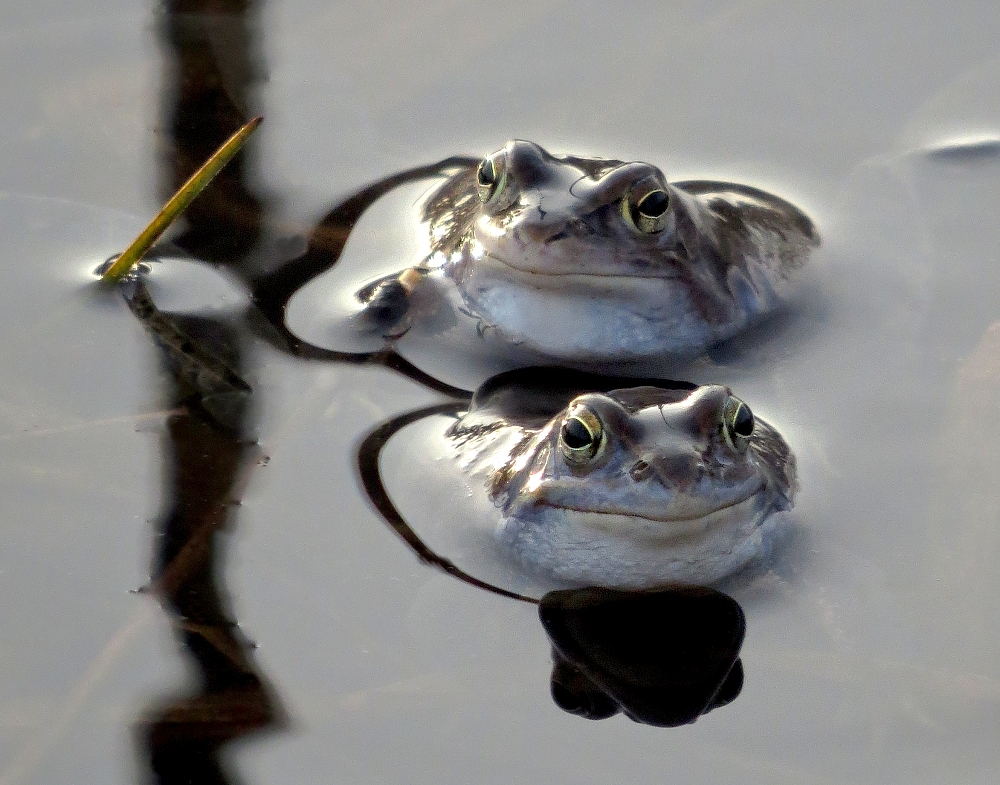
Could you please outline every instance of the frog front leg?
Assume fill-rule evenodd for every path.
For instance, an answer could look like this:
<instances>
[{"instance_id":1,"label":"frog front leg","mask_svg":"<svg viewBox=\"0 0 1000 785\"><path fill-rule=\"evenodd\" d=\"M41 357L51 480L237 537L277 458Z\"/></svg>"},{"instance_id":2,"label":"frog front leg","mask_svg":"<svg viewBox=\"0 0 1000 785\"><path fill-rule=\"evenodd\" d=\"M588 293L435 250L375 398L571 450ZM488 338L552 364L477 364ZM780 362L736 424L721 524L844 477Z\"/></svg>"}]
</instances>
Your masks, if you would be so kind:
<instances>
[{"instance_id":1,"label":"frog front leg","mask_svg":"<svg viewBox=\"0 0 1000 785\"><path fill-rule=\"evenodd\" d=\"M411 295L426 273L421 269L412 267L401 272L382 278L362 288L355 295L364 307L358 317L371 329L383 333L398 332L405 317L409 311Z\"/></svg>"}]
</instances>

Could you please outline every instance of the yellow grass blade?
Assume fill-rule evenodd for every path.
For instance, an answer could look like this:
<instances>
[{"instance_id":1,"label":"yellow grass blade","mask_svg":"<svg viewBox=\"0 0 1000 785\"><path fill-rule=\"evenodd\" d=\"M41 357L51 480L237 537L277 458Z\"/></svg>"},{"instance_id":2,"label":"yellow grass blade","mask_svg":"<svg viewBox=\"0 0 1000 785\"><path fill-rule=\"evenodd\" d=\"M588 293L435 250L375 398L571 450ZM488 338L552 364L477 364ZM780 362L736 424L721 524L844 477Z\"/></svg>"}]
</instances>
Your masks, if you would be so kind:
<instances>
[{"instance_id":1,"label":"yellow grass blade","mask_svg":"<svg viewBox=\"0 0 1000 785\"><path fill-rule=\"evenodd\" d=\"M104 273L101 282L116 283L126 275L163 233L203 190L216 175L231 159L260 124L263 118L259 116L249 121L226 141L181 187L148 225Z\"/></svg>"}]
</instances>

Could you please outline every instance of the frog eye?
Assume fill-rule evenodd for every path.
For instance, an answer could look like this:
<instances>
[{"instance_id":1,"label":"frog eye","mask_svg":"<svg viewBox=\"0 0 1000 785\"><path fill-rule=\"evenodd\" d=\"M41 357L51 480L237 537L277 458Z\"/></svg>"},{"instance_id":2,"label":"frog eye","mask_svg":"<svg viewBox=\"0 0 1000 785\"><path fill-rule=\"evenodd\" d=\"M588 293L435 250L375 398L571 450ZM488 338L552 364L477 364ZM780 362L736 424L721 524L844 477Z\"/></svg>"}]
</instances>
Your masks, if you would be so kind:
<instances>
[{"instance_id":1,"label":"frog eye","mask_svg":"<svg viewBox=\"0 0 1000 785\"><path fill-rule=\"evenodd\" d=\"M754 416L749 407L742 401L734 396L730 396L724 405L723 414L722 431L727 444L734 450L741 453L746 451L753 433L755 424Z\"/></svg>"},{"instance_id":2,"label":"frog eye","mask_svg":"<svg viewBox=\"0 0 1000 785\"><path fill-rule=\"evenodd\" d=\"M562 423L559 436L559 445L564 458L571 464L579 466L594 460L602 451L605 441L602 423L593 411L585 407L580 407L567 416Z\"/></svg>"},{"instance_id":3,"label":"frog eye","mask_svg":"<svg viewBox=\"0 0 1000 785\"><path fill-rule=\"evenodd\" d=\"M663 186L656 178L646 177L634 185L622 201L622 213L625 220L633 229L643 234L653 234L661 231L666 227L670 202L669 196Z\"/></svg>"},{"instance_id":4,"label":"frog eye","mask_svg":"<svg viewBox=\"0 0 1000 785\"><path fill-rule=\"evenodd\" d=\"M500 151L484 158L476 171L476 184L479 197L483 205L495 211L505 209L514 201L513 189L509 185L508 172L504 152Z\"/></svg>"}]
</instances>

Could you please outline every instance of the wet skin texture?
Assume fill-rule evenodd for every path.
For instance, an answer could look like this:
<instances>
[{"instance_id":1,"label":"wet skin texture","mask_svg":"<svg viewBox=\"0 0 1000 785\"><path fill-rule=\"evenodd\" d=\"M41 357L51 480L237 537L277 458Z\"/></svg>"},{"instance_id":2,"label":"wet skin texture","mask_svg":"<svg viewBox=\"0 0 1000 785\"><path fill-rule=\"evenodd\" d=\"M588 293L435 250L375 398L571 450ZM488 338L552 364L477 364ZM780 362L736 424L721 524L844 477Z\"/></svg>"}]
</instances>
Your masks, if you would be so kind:
<instances>
[{"instance_id":1,"label":"wet skin texture","mask_svg":"<svg viewBox=\"0 0 1000 785\"><path fill-rule=\"evenodd\" d=\"M772 513L791 508L796 487L795 460L783 438L770 425L754 417L747 406L723 386L683 387L643 386L599 392L529 389L507 386L479 390L470 411L449 430L448 437L464 469L485 478L486 490L503 516L495 534L504 548L527 568L575 583L617 587L644 587L672 582L711 583L734 571L761 552L762 524Z\"/></svg>"},{"instance_id":2,"label":"wet skin texture","mask_svg":"<svg viewBox=\"0 0 1000 785\"><path fill-rule=\"evenodd\" d=\"M480 331L504 342L575 364L657 357L690 358L778 308L789 294L791 279L820 240L811 220L794 205L773 195L745 185L708 181L668 183L662 172L651 164L553 155L531 142L516 140L445 182L427 201L422 212L430 233L431 254L409 277L394 276L358 293L369 306L369 316L387 335L400 333L426 314L427 302L441 302L441 297L411 298L422 289L457 290L465 310L479 320Z\"/></svg>"}]
</instances>

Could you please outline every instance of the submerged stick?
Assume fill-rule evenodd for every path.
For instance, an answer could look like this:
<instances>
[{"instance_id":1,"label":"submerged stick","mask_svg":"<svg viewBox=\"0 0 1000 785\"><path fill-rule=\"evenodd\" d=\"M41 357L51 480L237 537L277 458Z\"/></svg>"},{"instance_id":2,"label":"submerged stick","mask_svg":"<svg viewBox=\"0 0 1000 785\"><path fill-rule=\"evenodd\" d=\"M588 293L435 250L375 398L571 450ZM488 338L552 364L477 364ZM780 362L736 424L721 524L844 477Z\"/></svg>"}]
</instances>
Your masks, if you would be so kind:
<instances>
[{"instance_id":1,"label":"submerged stick","mask_svg":"<svg viewBox=\"0 0 1000 785\"><path fill-rule=\"evenodd\" d=\"M128 273L163 233L204 189L224 166L230 161L260 124L263 118L259 116L250 120L226 141L181 187L148 225L104 273L101 278L101 282L116 283Z\"/></svg>"}]
</instances>

